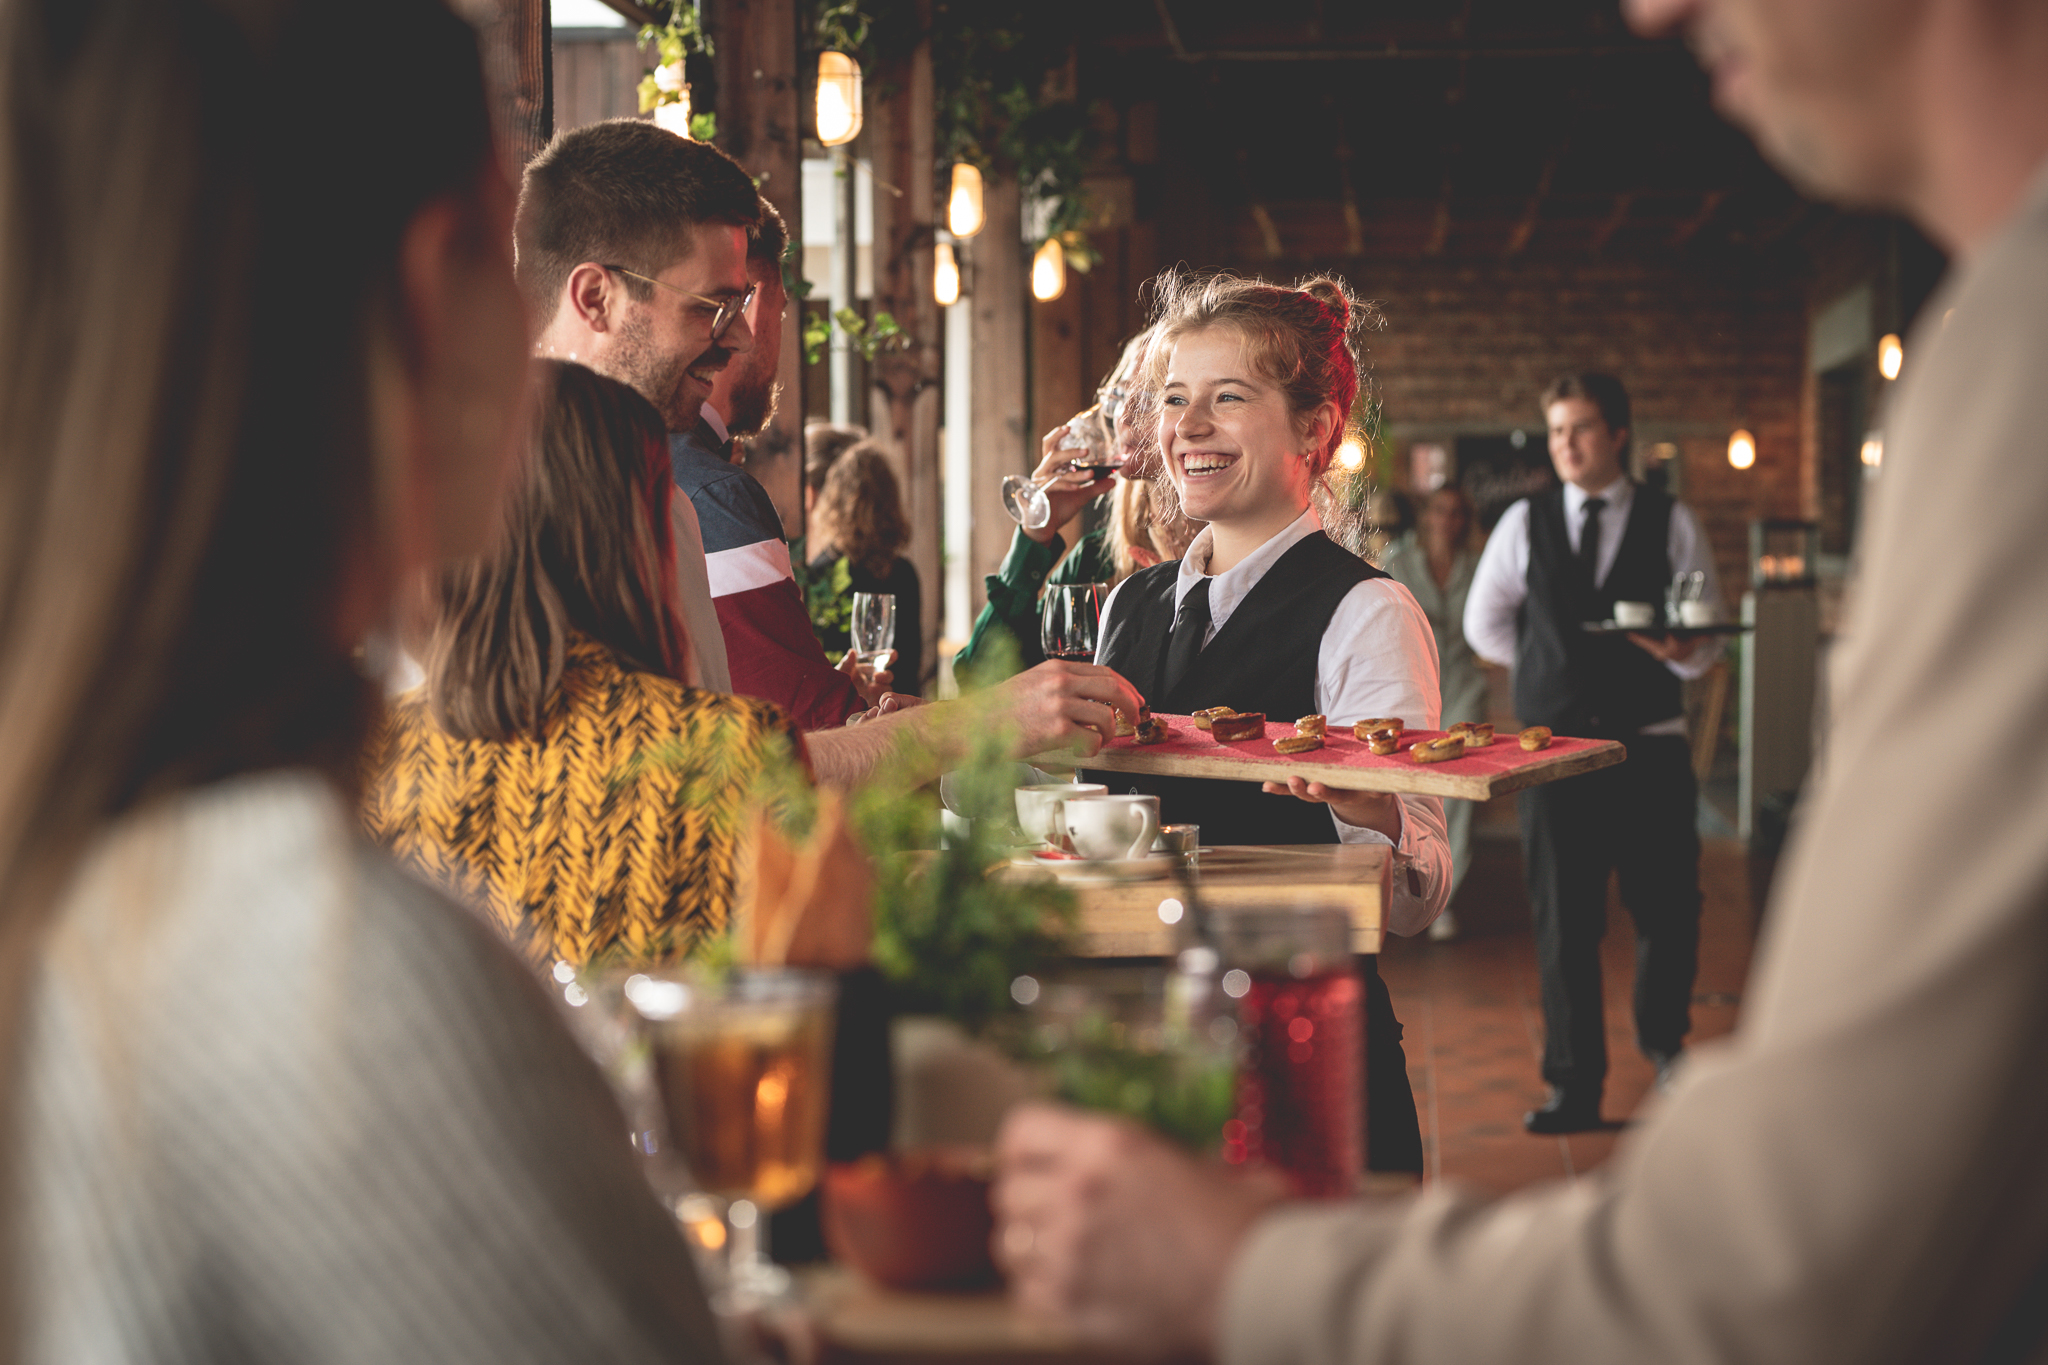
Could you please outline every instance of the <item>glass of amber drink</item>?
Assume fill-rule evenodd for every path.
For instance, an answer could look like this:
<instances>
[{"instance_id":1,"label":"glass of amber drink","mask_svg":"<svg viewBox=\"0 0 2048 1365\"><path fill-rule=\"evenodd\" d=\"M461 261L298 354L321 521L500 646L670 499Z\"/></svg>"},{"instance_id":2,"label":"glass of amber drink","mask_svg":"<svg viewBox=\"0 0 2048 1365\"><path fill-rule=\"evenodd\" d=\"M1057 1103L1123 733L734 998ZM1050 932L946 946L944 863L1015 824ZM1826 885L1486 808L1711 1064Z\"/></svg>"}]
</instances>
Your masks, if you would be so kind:
<instances>
[{"instance_id":1,"label":"glass of amber drink","mask_svg":"<svg viewBox=\"0 0 2048 1365\"><path fill-rule=\"evenodd\" d=\"M790 970L740 971L719 979L652 973L629 980L625 992L644 1022L651 1045L654 1078L671 1144L700 1189L724 1201L729 1250L724 1298L738 1310L785 1294L789 1278L767 1258L766 1217L809 1194L821 1175L830 1082L834 984L828 975Z\"/></svg>"}]
</instances>

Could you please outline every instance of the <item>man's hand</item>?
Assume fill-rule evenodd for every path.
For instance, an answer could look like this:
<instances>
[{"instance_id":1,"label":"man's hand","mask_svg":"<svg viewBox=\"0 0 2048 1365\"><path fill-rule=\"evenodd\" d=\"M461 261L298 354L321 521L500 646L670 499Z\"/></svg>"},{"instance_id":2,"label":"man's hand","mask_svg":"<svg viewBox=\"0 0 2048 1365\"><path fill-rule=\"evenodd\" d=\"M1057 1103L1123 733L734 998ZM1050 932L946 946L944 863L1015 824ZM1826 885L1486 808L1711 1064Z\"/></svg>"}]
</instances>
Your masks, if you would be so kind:
<instances>
[{"instance_id":1,"label":"man's hand","mask_svg":"<svg viewBox=\"0 0 2048 1365\"><path fill-rule=\"evenodd\" d=\"M1706 637L1696 636L1682 639L1674 636L1653 636L1631 632L1625 638L1663 663L1683 662L1692 656L1701 646Z\"/></svg>"},{"instance_id":2,"label":"man's hand","mask_svg":"<svg viewBox=\"0 0 2048 1365\"><path fill-rule=\"evenodd\" d=\"M845 725L853 725L881 718L910 708L925 705L923 697L893 692L885 692L876 704L866 711L857 713L847 719Z\"/></svg>"},{"instance_id":3,"label":"man's hand","mask_svg":"<svg viewBox=\"0 0 2048 1365\"><path fill-rule=\"evenodd\" d=\"M1352 826L1372 829L1398 844L1403 831L1398 799L1395 794L1335 788L1294 775L1284 784L1270 781L1263 783L1263 790L1268 794L1291 795L1303 800L1328 804L1337 817Z\"/></svg>"},{"instance_id":4,"label":"man's hand","mask_svg":"<svg viewBox=\"0 0 2048 1365\"><path fill-rule=\"evenodd\" d=\"M1090 757L1115 735L1115 716L1120 711L1134 725L1144 701L1128 682L1109 667L1061 661L1049 661L1003 682L990 692L994 702L991 720L998 724L1006 723L1019 733L1019 758L1069 746Z\"/></svg>"},{"instance_id":5,"label":"man's hand","mask_svg":"<svg viewBox=\"0 0 2048 1365\"><path fill-rule=\"evenodd\" d=\"M884 695L889 693L895 675L885 666L894 662L897 651L888 650L872 665L863 663L854 649L848 648L836 668L851 679L862 698L872 708L879 705Z\"/></svg>"},{"instance_id":6,"label":"man's hand","mask_svg":"<svg viewBox=\"0 0 2048 1365\"><path fill-rule=\"evenodd\" d=\"M1286 1194L1281 1179L1269 1172L1243 1173L1199 1162L1128 1122L1040 1104L1014 1108L998 1137L994 1252L1008 1273L1014 1299L1025 1312L1061 1322L1090 1342L1148 1358L1206 1358L1213 1355L1219 1298L1236 1250L1254 1223Z\"/></svg>"}]
</instances>

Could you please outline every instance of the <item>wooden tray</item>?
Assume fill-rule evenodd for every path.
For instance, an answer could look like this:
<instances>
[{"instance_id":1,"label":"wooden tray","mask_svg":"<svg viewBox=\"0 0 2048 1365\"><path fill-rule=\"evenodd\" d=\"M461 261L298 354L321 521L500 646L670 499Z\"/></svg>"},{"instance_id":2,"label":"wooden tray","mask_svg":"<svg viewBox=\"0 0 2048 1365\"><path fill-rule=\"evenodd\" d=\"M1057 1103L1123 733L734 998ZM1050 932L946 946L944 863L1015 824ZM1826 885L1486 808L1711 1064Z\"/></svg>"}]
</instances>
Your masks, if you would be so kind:
<instances>
[{"instance_id":1,"label":"wooden tray","mask_svg":"<svg viewBox=\"0 0 2048 1365\"><path fill-rule=\"evenodd\" d=\"M1520 750L1514 731L1498 737L1493 745L1438 764L1417 764L1408 752L1418 740L1439 736L1441 731L1406 731L1395 755L1376 756L1346 728L1332 730L1323 748L1292 756L1274 753L1271 741L1294 733L1293 721L1267 721L1264 738L1223 744L1195 726L1191 717L1154 713L1173 733L1161 744L1139 746L1128 738L1118 738L1092 758L1061 760L1088 769L1156 775L1248 781L1281 781L1295 775L1343 788L1481 800L1620 763L1626 756L1619 742L1556 736L1548 748L1531 753Z\"/></svg>"}]
</instances>

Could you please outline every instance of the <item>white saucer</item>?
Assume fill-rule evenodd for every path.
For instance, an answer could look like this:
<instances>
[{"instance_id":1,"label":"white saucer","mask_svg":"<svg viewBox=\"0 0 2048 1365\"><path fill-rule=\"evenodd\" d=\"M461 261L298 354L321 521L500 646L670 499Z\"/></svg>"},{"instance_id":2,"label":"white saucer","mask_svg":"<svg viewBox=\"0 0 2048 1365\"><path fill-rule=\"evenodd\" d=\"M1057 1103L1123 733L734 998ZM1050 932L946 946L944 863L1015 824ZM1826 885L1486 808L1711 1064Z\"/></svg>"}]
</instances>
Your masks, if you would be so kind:
<instances>
[{"instance_id":1,"label":"white saucer","mask_svg":"<svg viewBox=\"0 0 2048 1365\"><path fill-rule=\"evenodd\" d=\"M1168 876L1179 860L1171 854L1154 853L1142 858L1097 860L1033 855L1027 860L1016 860L1052 872L1063 880L1082 882L1115 882L1159 879Z\"/></svg>"}]
</instances>

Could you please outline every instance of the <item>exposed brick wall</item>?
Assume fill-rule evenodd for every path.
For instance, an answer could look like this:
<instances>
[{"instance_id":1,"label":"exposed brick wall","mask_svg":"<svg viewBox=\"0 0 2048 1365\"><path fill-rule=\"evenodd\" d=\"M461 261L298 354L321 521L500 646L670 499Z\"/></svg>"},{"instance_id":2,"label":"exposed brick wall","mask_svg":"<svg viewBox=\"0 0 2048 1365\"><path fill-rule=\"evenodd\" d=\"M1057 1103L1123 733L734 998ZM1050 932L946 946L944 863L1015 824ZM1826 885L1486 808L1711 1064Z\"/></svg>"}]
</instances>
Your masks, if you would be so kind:
<instances>
[{"instance_id":1,"label":"exposed brick wall","mask_svg":"<svg viewBox=\"0 0 2048 1365\"><path fill-rule=\"evenodd\" d=\"M1615 372L1631 390L1639 441L1672 441L1682 450L1684 495L1705 526L1730 600L1747 587L1747 524L1752 517L1800 515L1803 485L1806 298L1801 282L1785 273L1644 264L1531 262L1400 262L1346 272L1361 292L1380 301L1390 324L1373 345L1374 370L1398 456L1411 440L1524 428L1535 443L1542 441L1538 397L1550 380L1570 368ZM1757 437L1758 460L1750 470L1738 472L1726 463L1727 436L1740 425Z\"/></svg>"}]
</instances>

